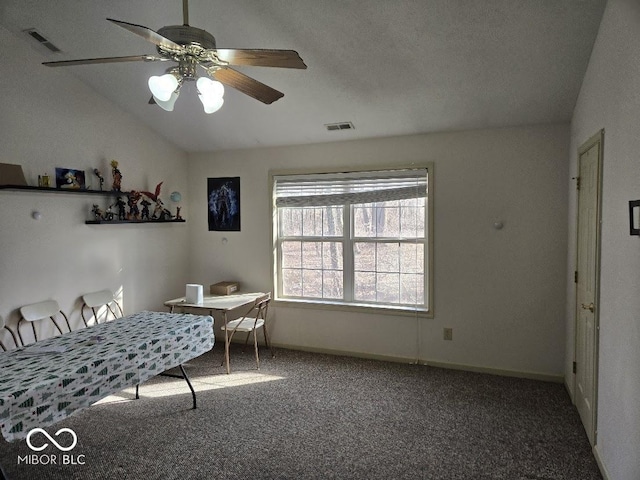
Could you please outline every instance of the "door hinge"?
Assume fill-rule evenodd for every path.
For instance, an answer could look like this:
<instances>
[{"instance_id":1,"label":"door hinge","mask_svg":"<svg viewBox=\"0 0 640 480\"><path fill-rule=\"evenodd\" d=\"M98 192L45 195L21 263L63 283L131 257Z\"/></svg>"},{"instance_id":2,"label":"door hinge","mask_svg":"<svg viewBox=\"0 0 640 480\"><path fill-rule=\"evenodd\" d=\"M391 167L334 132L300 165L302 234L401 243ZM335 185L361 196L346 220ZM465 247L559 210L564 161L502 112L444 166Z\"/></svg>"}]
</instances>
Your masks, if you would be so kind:
<instances>
[{"instance_id":1,"label":"door hinge","mask_svg":"<svg viewBox=\"0 0 640 480\"><path fill-rule=\"evenodd\" d=\"M572 369L574 374L576 374L577 370L577 363L574 361L572 365Z\"/></svg>"},{"instance_id":2,"label":"door hinge","mask_svg":"<svg viewBox=\"0 0 640 480\"><path fill-rule=\"evenodd\" d=\"M577 190L580 190L581 182L581 177L577 176L579 177L576 177L576 186Z\"/></svg>"},{"instance_id":3,"label":"door hinge","mask_svg":"<svg viewBox=\"0 0 640 480\"><path fill-rule=\"evenodd\" d=\"M574 283L578 284L578 271L575 271L574 274Z\"/></svg>"}]
</instances>

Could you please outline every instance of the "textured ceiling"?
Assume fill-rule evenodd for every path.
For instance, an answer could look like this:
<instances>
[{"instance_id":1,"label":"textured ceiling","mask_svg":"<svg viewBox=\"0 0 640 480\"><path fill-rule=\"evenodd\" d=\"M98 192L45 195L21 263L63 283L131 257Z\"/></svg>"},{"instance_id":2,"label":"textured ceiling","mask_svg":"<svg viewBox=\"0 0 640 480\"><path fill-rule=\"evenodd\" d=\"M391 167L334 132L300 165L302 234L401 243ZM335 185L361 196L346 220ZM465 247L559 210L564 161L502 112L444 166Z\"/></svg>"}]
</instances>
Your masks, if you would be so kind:
<instances>
[{"instance_id":1,"label":"textured ceiling","mask_svg":"<svg viewBox=\"0 0 640 480\"><path fill-rule=\"evenodd\" d=\"M185 151L207 151L320 142L441 131L570 121L606 0L352 0L340 2L328 0L190 0L190 24L214 34L218 47L294 49L309 67L305 70L254 67L238 67L242 72L285 93L283 98L268 106L227 87L223 109L206 116L191 84L181 94L172 113L148 103L147 77L164 72L167 63L122 63L52 68L42 67L50 75L75 75L99 93L133 115ZM158 30L161 26L182 24L181 0L118 0L89 2L77 0L0 0L0 24L34 45L33 56L24 61L33 62L155 53L155 45L105 20L109 17ZM63 51L55 55L38 48L22 30L34 27ZM325 123L352 121L356 129L328 132Z\"/></svg>"}]
</instances>

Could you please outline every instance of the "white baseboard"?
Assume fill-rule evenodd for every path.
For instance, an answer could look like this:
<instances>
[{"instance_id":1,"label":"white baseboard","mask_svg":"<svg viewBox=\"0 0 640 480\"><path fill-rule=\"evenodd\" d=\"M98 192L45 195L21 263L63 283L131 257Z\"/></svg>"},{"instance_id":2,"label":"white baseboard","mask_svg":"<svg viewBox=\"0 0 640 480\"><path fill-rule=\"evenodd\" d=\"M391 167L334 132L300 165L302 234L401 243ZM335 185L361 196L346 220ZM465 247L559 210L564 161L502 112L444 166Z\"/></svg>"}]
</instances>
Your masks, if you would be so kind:
<instances>
[{"instance_id":1,"label":"white baseboard","mask_svg":"<svg viewBox=\"0 0 640 480\"><path fill-rule=\"evenodd\" d=\"M564 383L564 375L556 375L533 372L518 371L471 365L425 360L421 359L416 362L415 358L384 355L361 352L344 351L340 350L321 348L281 344L273 344L274 347L318 353L347 356L370 359L394 362L398 363L417 364L442 368L459 370L496 375L531 379L559 383Z\"/></svg>"},{"instance_id":2,"label":"white baseboard","mask_svg":"<svg viewBox=\"0 0 640 480\"><path fill-rule=\"evenodd\" d=\"M530 379L556 383L564 383L564 375L556 375L534 372L520 371L479 366L444 362L430 361L420 361L420 364L423 364L436 367L460 370L504 376Z\"/></svg>"},{"instance_id":3,"label":"white baseboard","mask_svg":"<svg viewBox=\"0 0 640 480\"><path fill-rule=\"evenodd\" d=\"M601 456L599 450L598 444L596 444L592 449L596 462L603 477L603 480L611 480L612 477L609 474L604 464Z\"/></svg>"}]
</instances>

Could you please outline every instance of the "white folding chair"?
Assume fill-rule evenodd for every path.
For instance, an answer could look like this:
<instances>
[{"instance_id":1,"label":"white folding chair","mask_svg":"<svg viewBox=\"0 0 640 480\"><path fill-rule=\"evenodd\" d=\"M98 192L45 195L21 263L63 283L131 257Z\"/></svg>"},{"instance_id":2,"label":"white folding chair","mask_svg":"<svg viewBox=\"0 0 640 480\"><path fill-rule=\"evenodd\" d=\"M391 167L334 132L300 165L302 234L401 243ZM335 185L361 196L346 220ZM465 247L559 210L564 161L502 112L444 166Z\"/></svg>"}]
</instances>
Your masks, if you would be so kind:
<instances>
[{"instance_id":1,"label":"white folding chair","mask_svg":"<svg viewBox=\"0 0 640 480\"><path fill-rule=\"evenodd\" d=\"M16 327L21 345L25 345L20 328L23 322L30 323L33 331L34 340L38 342L36 323L42 321L49 319L54 325L60 334L64 333L60 326L56 320L57 315L61 315L64 319L66 323L68 331L72 331L67 317L61 310L56 300L48 300L24 306L19 309L21 316Z\"/></svg>"},{"instance_id":2,"label":"white folding chair","mask_svg":"<svg viewBox=\"0 0 640 480\"><path fill-rule=\"evenodd\" d=\"M247 334L245 341L245 347L250 336L253 333L255 355L256 359L257 369L260 369L257 337L256 330L262 328L266 345L269 349L273 358L274 355L268 340L267 329L265 323L272 294L268 293L256 299L246 314L239 318L225 323L220 329L225 332L225 359L228 365L229 360L228 355L228 346L236 332L243 332Z\"/></svg>"},{"instance_id":3,"label":"white folding chair","mask_svg":"<svg viewBox=\"0 0 640 480\"><path fill-rule=\"evenodd\" d=\"M16 348L20 346L13 330L4 323L4 319L0 316L0 320L1 330L6 330L10 333ZM4 352L8 350L3 342L0 339L0 346Z\"/></svg>"},{"instance_id":4,"label":"white folding chair","mask_svg":"<svg viewBox=\"0 0 640 480\"><path fill-rule=\"evenodd\" d=\"M85 316L85 309L91 309L96 324L99 323L99 319L104 313L104 321L108 321L109 314L110 312L114 319L124 316L123 310L120 305L115 299L113 294L110 290L107 289L95 292L89 293L82 296L83 303L81 309L81 315L86 327L89 325L89 321Z\"/></svg>"}]
</instances>

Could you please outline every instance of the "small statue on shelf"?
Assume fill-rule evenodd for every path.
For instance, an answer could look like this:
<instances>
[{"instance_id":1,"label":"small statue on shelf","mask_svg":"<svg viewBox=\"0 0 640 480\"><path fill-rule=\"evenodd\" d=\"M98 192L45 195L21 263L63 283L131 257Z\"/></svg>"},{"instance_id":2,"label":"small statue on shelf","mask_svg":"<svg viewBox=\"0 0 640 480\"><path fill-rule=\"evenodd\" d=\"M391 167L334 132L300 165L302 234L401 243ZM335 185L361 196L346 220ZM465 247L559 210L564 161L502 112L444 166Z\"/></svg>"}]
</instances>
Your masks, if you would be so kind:
<instances>
[{"instance_id":1,"label":"small statue on shelf","mask_svg":"<svg viewBox=\"0 0 640 480\"><path fill-rule=\"evenodd\" d=\"M178 220L182 220L181 213L180 215L181 208L182 207L178 206L176 208L176 214L175 219Z\"/></svg>"},{"instance_id":2,"label":"small statue on shelf","mask_svg":"<svg viewBox=\"0 0 640 480\"><path fill-rule=\"evenodd\" d=\"M139 209L138 204L141 198L141 193L133 190L128 194L128 198L129 214L128 219L133 220L140 220L140 213Z\"/></svg>"},{"instance_id":3,"label":"small statue on shelf","mask_svg":"<svg viewBox=\"0 0 640 480\"><path fill-rule=\"evenodd\" d=\"M164 221L168 221L172 220L173 217L171 213L168 209L164 208L162 208L157 217L158 220ZM154 218L156 218L156 215L154 211Z\"/></svg>"},{"instance_id":4,"label":"small statue on shelf","mask_svg":"<svg viewBox=\"0 0 640 480\"><path fill-rule=\"evenodd\" d=\"M99 190L103 192L104 178L101 173L97 168L94 168L93 173L98 177L99 183Z\"/></svg>"},{"instance_id":5,"label":"small statue on shelf","mask_svg":"<svg viewBox=\"0 0 640 480\"><path fill-rule=\"evenodd\" d=\"M104 220L104 212L99 207L97 204L93 204L93 207L91 211L96 221L100 221Z\"/></svg>"},{"instance_id":6,"label":"small statue on shelf","mask_svg":"<svg viewBox=\"0 0 640 480\"><path fill-rule=\"evenodd\" d=\"M112 190L120 192L121 190L121 185L122 175L118 167L119 163L115 160L111 160L110 164L112 168L113 183Z\"/></svg>"},{"instance_id":7,"label":"small statue on shelf","mask_svg":"<svg viewBox=\"0 0 640 480\"><path fill-rule=\"evenodd\" d=\"M145 199L142 199L141 203L142 207L141 216L140 215L141 220L149 220L150 218L150 212L149 207L152 203Z\"/></svg>"},{"instance_id":8,"label":"small statue on shelf","mask_svg":"<svg viewBox=\"0 0 640 480\"><path fill-rule=\"evenodd\" d=\"M153 201L156 205L151 219L160 219L160 215L162 211L163 204L159 197L160 192L163 182L156 185L155 192L153 193L145 191L141 192L143 194Z\"/></svg>"},{"instance_id":9,"label":"small statue on shelf","mask_svg":"<svg viewBox=\"0 0 640 480\"><path fill-rule=\"evenodd\" d=\"M121 198L123 197L117 197L117 199L115 203L115 205L118 209L118 220L125 220L126 218L126 214L125 210L126 202Z\"/></svg>"},{"instance_id":10,"label":"small statue on shelf","mask_svg":"<svg viewBox=\"0 0 640 480\"><path fill-rule=\"evenodd\" d=\"M112 211L111 206L108 206L103 215L103 219L107 221L112 221L114 218L114 214Z\"/></svg>"},{"instance_id":11,"label":"small statue on shelf","mask_svg":"<svg viewBox=\"0 0 640 480\"><path fill-rule=\"evenodd\" d=\"M153 218L156 219L164 220L165 214L166 216L165 212L168 212L160 198L156 198L156 205L153 214Z\"/></svg>"}]
</instances>

